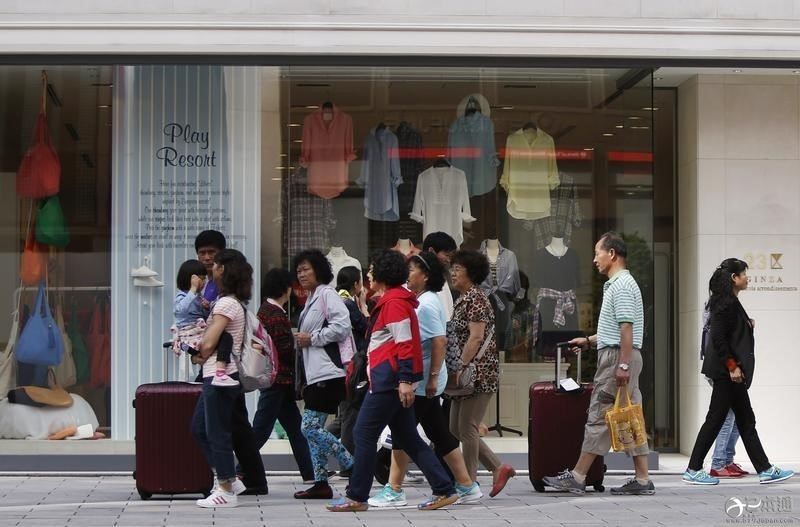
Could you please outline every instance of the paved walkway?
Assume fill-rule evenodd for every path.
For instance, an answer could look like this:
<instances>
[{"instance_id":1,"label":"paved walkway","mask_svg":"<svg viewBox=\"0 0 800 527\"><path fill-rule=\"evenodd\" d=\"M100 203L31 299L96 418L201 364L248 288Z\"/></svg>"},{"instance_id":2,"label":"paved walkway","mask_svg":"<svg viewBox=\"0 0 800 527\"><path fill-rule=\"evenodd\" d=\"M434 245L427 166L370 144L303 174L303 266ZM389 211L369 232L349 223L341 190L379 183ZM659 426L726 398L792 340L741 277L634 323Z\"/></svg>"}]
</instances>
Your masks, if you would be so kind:
<instances>
[{"instance_id":1,"label":"paved walkway","mask_svg":"<svg viewBox=\"0 0 800 527\"><path fill-rule=\"evenodd\" d=\"M270 492L269 496L241 497L239 507L232 509L206 510L194 506L194 497L141 501L131 478L119 476L93 477L9 477L0 477L0 526L192 526L218 525L234 527L265 526L407 527L470 526L488 527L505 526L619 525L629 527L644 525L730 525L735 522L726 512L726 502L735 516L739 510L733 498L739 498L739 503L750 504L754 511L741 513L737 523L775 523L800 525L800 477L779 485L759 485L754 477L725 481L714 488L683 485L677 476L653 476L658 494L650 497L621 497L592 493L581 496L554 493L536 494L525 475L514 478L499 496L474 505L453 506L439 511L417 511L414 506L385 510L373 510L363 513L328 513L320 501L297 502L291 495L303 486L298 477L276 476L269 478ZM416 505L429 489L421 484L407 487L409 502ZM607 486L619 484L624 478L610 475L606 480ZM332 480L337 492L343 492L345 484L344 480ZM482 476L481 484L487 492L491 479Z\"/></svg>"}]
</instances>

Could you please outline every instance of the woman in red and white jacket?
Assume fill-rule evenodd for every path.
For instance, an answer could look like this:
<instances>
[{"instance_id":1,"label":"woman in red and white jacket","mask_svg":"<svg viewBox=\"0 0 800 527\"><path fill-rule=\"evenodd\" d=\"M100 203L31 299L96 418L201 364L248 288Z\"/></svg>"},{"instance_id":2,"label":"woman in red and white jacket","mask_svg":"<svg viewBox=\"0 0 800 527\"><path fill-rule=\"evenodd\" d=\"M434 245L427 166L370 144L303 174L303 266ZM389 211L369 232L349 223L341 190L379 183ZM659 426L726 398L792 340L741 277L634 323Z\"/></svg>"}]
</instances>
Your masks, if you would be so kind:
<instances>
[{"instance_id":1,"label":"woman in red and white jacket","mask_svg":"<svg viewBox=\"0 0 800 527\"><path fill-rule=\"evenodd\" d=\"M328 509L335 512L355 512L367 510L369 493L374 475L376 444L382 430L388 425L391 430L393 441L399 443L421 470L431 485L433 494L430 499L419 505L419 509L432 510L454 503L458 498L454 485L432 451L418 435L413 408L416 384L422 379L423 367L420 333L415 309L418 303L415 294L404 287L408 277L408 266L402 253L386 249L373 260L372 272L375 286L385 291L371 313L368 350L370 388L362 404L354 430L355 446L355 463L346 496L329 504Z\"/></svg>"}]
</instances>

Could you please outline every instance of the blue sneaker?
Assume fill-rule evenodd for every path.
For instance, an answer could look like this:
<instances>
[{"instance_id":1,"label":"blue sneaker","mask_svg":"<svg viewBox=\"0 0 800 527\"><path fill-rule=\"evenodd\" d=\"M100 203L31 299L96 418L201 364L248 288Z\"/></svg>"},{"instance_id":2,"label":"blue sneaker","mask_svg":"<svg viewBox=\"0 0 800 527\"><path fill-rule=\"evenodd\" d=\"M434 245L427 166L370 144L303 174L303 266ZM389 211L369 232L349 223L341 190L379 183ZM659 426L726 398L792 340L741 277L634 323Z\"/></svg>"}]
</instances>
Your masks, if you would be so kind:
<instances>
[{"instance_id":1,"label":"blue sneaker","mask_svg":"<svg viewBox=\"0 0 800 527\"><path fill-rule=\"evenodd\" d=\"M791 478L795 473L791 470L783 470L773 465L768 469L760 473L759 474L759 484L768 484L780 482Z\"/></svg>"},{"instance_id":2,"label":"blue sneaker","mask_svg":"<svg viewBox=\"0 0 800 527\"><path fill-rule=\"evenodd\" d=\"M687 468L682 477L682 481L685 483L697 485L716 485L720 482L719 478L713 477L703 470L693 471Z\"/></svg>"},{"instance_id":3,"label":"blue sneaker","mask_svg":"<svg viewBox=\"0 0 800 527\"><path fill-rule=\"evenodd\" d=\"M368 499L369 506L381 508L384 507L398 507L407 505L407 502L405 493L402 489L398 492L394 491L391 485L388 482L378 494Z\"/></svg>"},{"instance_id":4,"label":"blue sneaker","mask_svg":"<svg viewBox=\"0 0 800 527\"><path fill-rule=\"evenodd\" d=\"M474 481L471 486L463 486L459 484L455 484L455 489L459 497L459 498L456 504L463 504L477 502L483 497L483 494L478 483Z\"/></svg>"}]
</instances>

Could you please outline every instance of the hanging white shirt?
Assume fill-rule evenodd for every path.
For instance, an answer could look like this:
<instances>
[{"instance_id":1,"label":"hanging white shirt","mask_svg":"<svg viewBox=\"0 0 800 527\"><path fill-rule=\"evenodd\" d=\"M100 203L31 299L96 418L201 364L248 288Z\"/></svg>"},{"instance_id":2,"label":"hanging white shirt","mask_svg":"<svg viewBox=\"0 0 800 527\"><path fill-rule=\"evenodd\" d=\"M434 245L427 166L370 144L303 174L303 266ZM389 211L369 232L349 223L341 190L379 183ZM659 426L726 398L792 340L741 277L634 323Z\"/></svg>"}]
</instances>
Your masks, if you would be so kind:
<instances>
[{"instance_id":1,"label":"hanging white shirt","mask_svg":"<svg viewBox=\"0 0 800 527\"><path fill-rule=\"evenodd\" d=\"M423 237L432 232L444 232L448 234L460 245L463 241L463 222L470 223L476 220L471 214L467 184L465 173L462 170L452 167L431 167L420 174L417 185L413 207L409 216L414 220L423 224Z\"/></svg>"}]
</instances>

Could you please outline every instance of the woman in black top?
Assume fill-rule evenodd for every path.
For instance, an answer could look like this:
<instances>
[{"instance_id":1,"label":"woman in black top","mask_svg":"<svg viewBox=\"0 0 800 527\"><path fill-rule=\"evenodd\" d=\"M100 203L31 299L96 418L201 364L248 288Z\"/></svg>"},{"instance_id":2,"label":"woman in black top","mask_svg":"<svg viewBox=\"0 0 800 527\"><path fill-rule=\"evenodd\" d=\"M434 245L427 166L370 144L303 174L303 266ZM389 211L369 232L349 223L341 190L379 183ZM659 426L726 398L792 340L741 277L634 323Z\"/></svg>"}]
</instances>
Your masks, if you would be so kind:
<instances>
[{"instance_id":1,"label":"woman in black top","mask_svg":"<svg viewBox=\"0 0 800 527\"><path fill-rule=\"evenodd\" d=\"M771 465L762 446L755 427L755 417L749 398L748 389L752 381L755 363L754 350L754 321L750 319L738 299L738 294L747 288L747 263L732 257L723 261L714 272L709 283L710 296L705 308L709 313L709 327L710 339L707 340L702 372L713 381L713 389L708 414L698 434L683 481L690 484L715 485L720 481L702 470L703 461L721 428L729 409L733 410L748 455L759 475L760 483L775 483L792 477L794 473Z\"/></svg>"}]
</instances>

